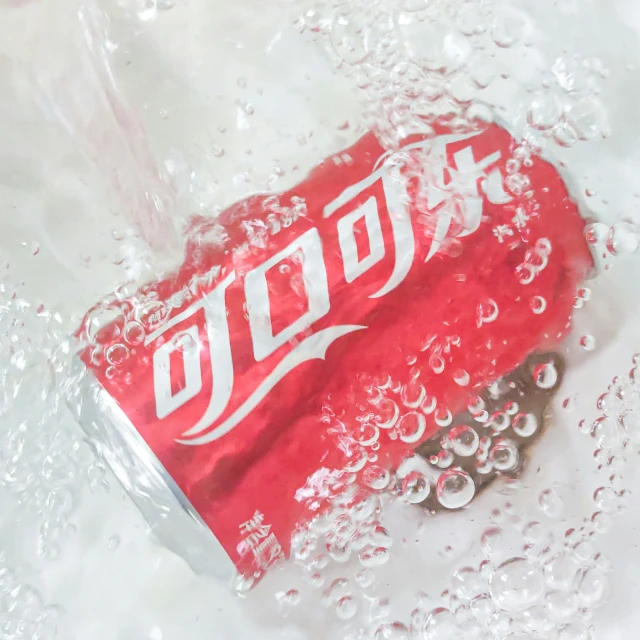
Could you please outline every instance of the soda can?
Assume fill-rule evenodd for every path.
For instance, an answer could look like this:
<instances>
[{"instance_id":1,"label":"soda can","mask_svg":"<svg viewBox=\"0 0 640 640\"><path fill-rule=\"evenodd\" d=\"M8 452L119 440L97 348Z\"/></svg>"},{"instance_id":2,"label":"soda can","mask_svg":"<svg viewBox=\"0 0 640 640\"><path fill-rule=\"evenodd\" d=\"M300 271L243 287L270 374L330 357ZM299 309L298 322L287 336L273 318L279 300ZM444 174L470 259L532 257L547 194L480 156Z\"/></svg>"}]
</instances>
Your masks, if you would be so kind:
<instances>
[{"instance_id":1,"label":"soda can","mask_svg":"<svg viewBox=\"0 0 640 640\"><path fill-rule=\"evenodd\" d=\"M300 184L283 194L258 194L233 205L217 217L193 222L183 265L172 275L144 286L134 296L113 295L89 311L77 336L87 345L78 356L86 372L73 401L82 425L164 544L187 560L195 570L226 578L237 574L257 580L269 567L290 554L292 533L323 511L332 493L349 483L366 491L384 489L371 469L401 469L403 461L415 450L434 460L432 506L450 509L466 506L476 489L454 502L443 500L438 473L459 474L457 479L510 470L479 445L464 462L446 442L455 418L465 413L500 435L503 420L479 407L506 396L496 388L526 364L546 392L557 387L559 362L541 360L540 354L553 352L569 331L575 292L593 266L579 209L555 167L523 146L495 122L478 131L440 130L436 136L408 138L398 150L386 151L371 132L346 150L325 160ZM511 443L530 438L535 430L516 427L518 412L505 413L515 439L499 439L501 460L507 460ZM432 442L444 442L442 453L432 451Z\"/></svg>"}]
</instances>

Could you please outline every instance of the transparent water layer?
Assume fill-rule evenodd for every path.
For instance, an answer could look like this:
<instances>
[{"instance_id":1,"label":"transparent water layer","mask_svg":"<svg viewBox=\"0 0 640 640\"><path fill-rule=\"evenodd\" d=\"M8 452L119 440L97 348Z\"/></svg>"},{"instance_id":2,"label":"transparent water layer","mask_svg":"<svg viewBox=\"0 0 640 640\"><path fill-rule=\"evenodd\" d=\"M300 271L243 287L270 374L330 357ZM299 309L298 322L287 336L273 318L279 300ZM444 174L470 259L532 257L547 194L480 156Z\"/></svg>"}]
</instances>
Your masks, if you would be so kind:
<instances>
[{"instance_id":1,"label":"transparent water layer","mask_svg":"<svg viewBox=\"0 0 640 640\"><path fill-rule=\"evenodd\" d=\"M637 564L635 538L640 411L636 275L638 269L637 100L639 14L633 3L562 0L554 3L431 1L236 3L107 0L92 2L31 0L0 3L0 141L1 260L0 421L0 626L3 638L277 638L390 640L476 638L577 640L634 637ZM133 297L140 286L179 265L193 215L214 218L230 204L256 192L280 192L299 183L312 168L372 130L391 153L410 135L430 136L441 125L479 132L494 120L519 139L500 186L506 195L527 192L527 164L533 154L548 158L560 171L587 222L584 236L596 259L593 275L575 294L572 330L559 351L566 365L539 439L523 453L503 441L482 447L483 432L527 438L543 418L505 406L479 422L480 435L436 409L414 384L384 395L404 412L398 433L410 438L430 408L446 433L433 457L391 469L375 463L375 439L368 442L362 477L371 494L354 508L347 492L337 497L331 511L295 537L291 559L273 569L250 591L251 579L231 586L196 572L157 540L160 521L146 521L79 426L67 402L74 385L67 366L80 345L71 337L89 308L110 293L116 300ZM149 329L139 311L126 321L127 331L100 356L116 370ZM544 243L515 272L523 291L554 257ZM480 455L477 462L499 472L499 477L475 497L475 478L458 467L459 460ZM101 345L99 333L113 318L91 316L83 344ZM544 390L559 382L551 369L537 369L531 381ZM451 371L437 358L429 364L464 387L467 371ZM498 311L490 299L479 307L479 322L490 322ZM387 401L376 418L382 423L400 419ZM464 202L453 199L452 219L465 221ZM417 167L427 189L430 158L421 158ZM544 314L547 300L531 299L531 314ZM467 408L483 419L480 397ZM455 237L441 250L456 253ZM516 458L522 454L528 462L520 473ZM495 229L507 242L512 229Z\"/></svg>"}]
</instances>

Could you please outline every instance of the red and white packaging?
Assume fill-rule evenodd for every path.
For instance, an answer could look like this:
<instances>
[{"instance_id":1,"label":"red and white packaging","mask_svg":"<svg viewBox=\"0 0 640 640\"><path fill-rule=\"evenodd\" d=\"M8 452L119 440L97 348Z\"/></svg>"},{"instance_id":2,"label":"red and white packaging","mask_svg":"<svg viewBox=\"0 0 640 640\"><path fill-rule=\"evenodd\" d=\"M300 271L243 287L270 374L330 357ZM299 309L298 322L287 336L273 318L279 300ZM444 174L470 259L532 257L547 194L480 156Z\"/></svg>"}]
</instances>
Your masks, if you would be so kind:
<instances>
[{"instance_id":1,"label":"red and white packaging","mask_svg":"<svg viewBox=\"0 0 640 640\"><path fill-rule=\"evenodd\" d=\"M258 575L289 552L292 532L322 509L328 481L339 477L342 469L361 474L374 450L378 465L392 467L446 424L446 416L464 409L470 397L518 367L532 352L554 349L568 332L576 290L593 265L583 234L584 221L556 168L535 155L511 178L506 166L517 143L507 131L494 123L483 130L407 140L401 150L387 153L372 133L320 165L302 183L285 193L253 196L230 207L214 220L195 221L183 265L171 277L149 284L129 299L111 297L96 308L118 307L118 319L94 335L80 357L90 374L83 379L81 422L162 541L201 572ZM389 404L386 388L396 390L404 402ZM78 334L84 340L94 309Z\"/></svg>"}]
</instances>

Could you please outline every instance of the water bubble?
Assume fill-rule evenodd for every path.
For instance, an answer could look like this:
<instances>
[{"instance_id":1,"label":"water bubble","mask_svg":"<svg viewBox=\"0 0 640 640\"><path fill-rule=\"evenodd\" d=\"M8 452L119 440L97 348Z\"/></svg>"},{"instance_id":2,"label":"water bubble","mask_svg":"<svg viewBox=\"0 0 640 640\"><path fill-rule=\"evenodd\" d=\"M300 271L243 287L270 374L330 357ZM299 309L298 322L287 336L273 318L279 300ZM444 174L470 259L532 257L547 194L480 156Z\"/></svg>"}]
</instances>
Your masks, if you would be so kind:
<instances>
[{"instance_id":1,"label":"water bubble","mask_svg":"<svg viewBox=\"0 0 640 640\"><path fill-rule=\"evenodd\" d=\"M279 599L281 603L292 607L300 605L301 599L301 595L299 591L295 589L291 589L284 593L279 594Z\"/></svg>"},{"instance_id":2,"label":"water bubble","mask_svg":"<svg viewBox=\"0 0 640 640\"><path fill-rule=\"evenodd\" d=\"M562 104L556 95L550 92L536 94L530 103L527 118L530 125L535 128L541 130L547 130L552 128L559 121L562 116Z\"/></svg>"},{"instance_id":3,"label":"water bubble","mask_svg":"<svg viewBox=\"0 0 640 640\"><path fill-rule=\"evenodd\" d=\"M515 13L506 12L495 19L491 29L491 36L496 45L500 47L507 48L512 46L518 42L523 36L525 25L523 18Z\"/></svg>"},{"instance_id":4,"label":"water bubble","mask_svg":"<svg viewBox=\"0 0 640 640\"><path fill-rule=\"evenodd\" d=\"M418 408L422 404L426 397L426 391L423 385L417 381L413 381L403 386L401 394L402 403L409 408Z\"/></svg>"},{"instance_id":5,"label":"water bubble","mask_svg":"<svg viewBox=\"0 0 640 640\"><path fill-rule=\"evenodd\" d=\"M538 602L544 593L544 579L542 573L536 565L523 558L512 558L495 569L490 580L490 591L494 600L499 607L506 611L516 612L523 611Z\"/></svg>"},{"instance_id":6,"label":"water bubble","mask_svg":"<svg viewBox=\"0 0 640 640\"><path fill-rule=\"evenodd\" d=\"M489 595L483 594L474 598L471 603L471 610L477 621L485 625L495 611L495 606L492 599Z\"/></svg>"},{"instance_id":7,"label":"water bubble","mask_svg":"<svg viewBox=\"0 0 640 640\"><path fill-rule=\"evenodd\" d=\"M500 439L494 443L490 451L489 460L494 468L498 471L506 472L515 470L519 464L519 455L518 450L514 442L508 439Z\"/></svg>"},{"instance_id":8,"label":"water bubble","mask_svg":"<svg viewBox=\"0 0 640 640\"><path fill-rule=\"evenodd\" d=\"M367 45L367 33L364 26L357 21L357 19L342 15L335 20L331 28L331 35L332 41L335 51L340 59L344 62L348 64L354 65L363 61L368 56L370 52Z\"/></svg>"},{"instance_id":9,"label":"water bubble","mask_svg":"<svg viewBox=\"0 0 640 640\"><path fill-rule=\"evenodd\" d=\"M501 432L505 430L510 426L511 422L511 417L505 412L501 411L497 411L490 416L488 426L496 432Z\"/></svg>"},{"instance_id":10,"label":"water bubble","mask_svg":"<svg viewBox=\"0 0 640 640\"><path fill-rule=\"evenodd\" d=\"M574 146L578 141L578 135L574 128L568 122L559 122L553 129L553 138L558 145L566 148Z\"/></svg>"},{"instance_id":11,"label":"water bubble","mask_svg":"<svg viewBox=\"0 0 640 640\"><path fill-rule=\"evenodd\" d=\"M601 606L604 602L608 594L608 579L605 573L597 568L589 568L583 574L578 585L577 593L581 603L587 607L593 608Z\"/></svg>"},{"instance_id":12,"label":"water bubble","mask_svg":"<svg viewBox=\"0 0 640 640\"><path fill-rule=\"evenodd\" d=\"M610 487L599 487L594 493L594 502L597 508L602 511L609 512L613 511L616 509L618 502L618 498L615 492Z\"/></svg>"},{"instance_id":13,"label":"water bubble","mask_svg":"<svg viewBox=\"0 0 640 640\"><path fill-rule=\"evenodd\" d=\"M374 636L374 640L410 640L410 635L409 630L402 622L383 623L376 631Z\"/></svg>"},{"instance_id":14,"label":"water bubble","mask_svg":"<svg viewBox=\"0 0 640 640\"><path fill-rule=\"evenodd\" d=\"M413 471L406 476L402 481L402 495L405 500L412 504L417 504L423 502L429 496L431 488L429 481L423 474L417 471Z\"/></svg>"},{"instance_id":15,"label":"water bubble","mask_svg":"<svg viewBox=\"0 0 640 640\"><path fill-rule=\"evenodd\" d=\"M122 366L126 360L129 356L129 349L123 344L118 343L109 347L106 353L106 359L111 365L116 366Z\"/></svg>"},{"instance_id":16,"label":"water bubble","mask_svg":"<svg viewBox=\"0 0 640 640\"><path fill-rule=\"evenodd\" d=\"M591 223L585 227L585 238L589 244L594 245L604 242L607 238L610 230L608 226L602 223Z\"/></svg>"},{"instance_id":17,"label":"water bubble","mask_svg":"<svg viewBox=\"0 0 640 640\"><path fill-rule=\"evenodd\" d=\"M495 526L486 529L481 536L481 547L484 553L490 558L496 557L504 554L508 548L508 544L505 533L502 528Z\"/></svg>"},{"instance_id":18,"label":"water bubble","mask_svg":"<svg viewBox=\"0 0 640 640\"><path fill-rule=\"evenodd\" d=\"M466 457L474 455L478 449L479 443L479 437L476 431L466 425L459 425L451 429L447 436L448 441L451 448L454 453L459 456Z\"/></svg>"},{"instance_id":19,"label":"water bubble","mask_svg":"<svg viewBox=\"0 0 640 640\"><path fill-rule=\"evenodd\" d=\"M488 628L495 638L504 638L511 631L513 624L513 618L505 611L496 611L490 618L487 625Z\"/></svg>"},{"instance_id":20,"label":"water bubble","mask_svg":"<svg viewBox=\"0 0 640 640\"><path fill-rule=\"evenodd\" d=\"M471 501L475 494L475 485L470 475L461 469L450 469L443 472L438 479L436 486L436 495L439 503L444 507L448 509L458 509L464 507Z\"/></svg>"},{"instance_id":21,"label":"water bubble","mask_svg":"<svg viewBox=\"0 0 640 640\"><path fill-rule=\"evenodd\" d=\"M363 480L367 486L375 490L383 490L389 485L391 478L389 471L378 465L371 465L363 472Z\"/></svg>"},{"instance_id":22,"label":"water bubble","mask_svg":"<svg viewBox=\"0 0 640 640\"><path fill-rule=\"evenodd\" d=\"M535 638L545 638L550 637L552 631L554 631L556 626L549 616L549 611L547 607L543 605L537 605L528 609L522 613L522 618L525 628L529 631L533 633Z\"/></svg>"},{"instance_id":23,"label":"water bubble","mask_svg":"<svg viewBox=\"0 0 640 640\"><path fill-rule=\"evenodd\" d=\"M545 597L548 609L554 620L561 622L566 622L573 618L578 609L579 604L578 599L575 593L571 591L550 591Z\"/></svg>"},{"instance_id":24,"label":"water bubble","mask_svg":"<svg viewBox=\"0 0 640 640\"><path fill-rule=\"evenodd\" d=\"M131 345L135 346L143 343L145 337L145 333L143 328L141 324L135 321L131 321L125 324L124 331L124 337L125 341Z\"/></svg>"},{"instance_id":25,"label":"water bubble","mask_svg":"<svg viewBox=\"0 0 640 640\"><path fill-rule=\"evenodd\" d=\"M521 413L516 415L512 422L513 431L520 437L525 438L531 437L538 429L538 419L533 413Z\"/></svg>"},{"instance_id":26,"label":"water bubble","mask_svg":"<svg viewBox=\"0 0 640 640\"><path fill-rule=\"evenodd\" d=\"M467 407L468 411L474 416L484 411L486 406L484 400L479 396L474 396L468 400Z\"/></svg>"},{"instance_id":27,"label":"water bubble","mask_svg":"<svg viewBox=\"0 0 640 640\"><path fill-rule=\"evenodd\" d=\"M484 585L484 581L480 576L476 570L471 567L463 567L455 572L452 579L452 587L457 596L469 600L478 595L483 589Z\"/></svg>"},{"instance_id":28,"label":"water bubble","mask_svg":"<svg viewBox=\"0 0 640 640\"><path fill-rule=\"evenodd\" d=\"M453 614L448 609L442 608L436 608L430 612L423 629L423 636L425 640L457 640L459 637L459 631Z\"/></svg>"},{"instance_id":29,"label":"water bubble","mask_svg":"<svg viewBox=\"0 0 640 640\"><path fill-rule=\"evenodd\" d=\"M424 435L426 428L426 418L422 413L416 412L410 412L401 417L397 426L397 430L400 440L406 443L411 444L417 443Z\"/></svg>"},{"instance_id":30,"label":"water bubble","mask_svg":"<svg viewBox=\"0 0 640 640\"><path fill-rule=\"evenodd\" d=\"M364 589L370 586L374 583L375 579L374 573L369 569L362 569L355 574L355 580L357 585L362 589Z\"/></svg>"},{"instance_id":31,"label":"water bubble","mask_svg":"<svg viewBox=\"0 0 640 640\"><path fill-rule=\"evenodd\" d=\"M554 363L552 362L541 364L536 366L533 372L533 378L537 386L542 389L547 390L554 388L558 382L558 373Z\"/></svg>"},{"instance_id":32,"label":"water bubble","mask_svg":"<svg viewBox=\"0 0 640 640\"><path fill-rule=\"evenodd\" d=\"M578 559L584 563L586 563L592 559L595 555L595 549L592 543L587 540L583 540L575 545L573 549L575 555Z\"/></svg>"},{"instance_id":33,"label":"water bubble","mask_svg":"<svg viewBox=\"0 0 640 640\"><path fill-rule=\"evenodd\" d=\"M539 496L538 501L541 510L548 518L557 519L561 518L564 513L565 505L561 497L552 489L546 489L541 492Z\"/></svg>"},{"instance_id":34,"label":"water bubble","mask_svg":"<svg viewBox=\"0 0 640 640\"><path fill-rule=\"evenodd\" d=\"M438 407L436 411L434 416L434 420L437 425L441 427L447 427L452 423L453 417L450 411L446 408Z\"/></svg>"},{"instance_id":35,"label":"water bubble","mask_svg":"<svg viewBox=\"0 0 640 640\"><path fill-rule=\"evenodd\" d=\"M588 334L580 337L580 345L587 351L593 351L596 346L596 341L594 336Z\"/></svg>"},{"instance_id":36,"label":"water bubble","mask_svg":"<svg viewBox=\"0 0 640 640\"><path fill-rule=\"evenodd\" d=\"M388 548L384 547L378 547L368 546L359 553L359 560L363 567L370 568L380 566L388 562L390 555Z\"/></svg>"},{"instance_id":37,"label":"water bubble","mask_svg":"<svg viewBox=\"0 0 640 640\"><path fill-rule=\"evenodd\" d=\"M567 121L577 133L579 138L583 140L589 140L601 135L606 125L606 115L599 99L592 97L588 97L572 102L566 110L565 115Z\"/></svg>"},{"instance_id":38,"label":"water bubble","mask_svg":"<svg viewBox=\"0 0 640 640\"><path fill-rule=\"evenodd\" d=\"M640 242L636 230L630 223L624 222L618 222L611 227L606 240L606 247L610 254L614 256L626 256L636 253Z\"/></svg>"},{"instance_id":39,"label":"water bubble","mask_svg":"<svg viewBox=\"0 0 640 640\"><path fill-rule=\"evenodd\" d=\"M544 576L546 584L554 590L568 590L573 587L577 576L581 566L572 554L562 551L549 560L544 567Z\"/></svg>"},{"instance_id":40,"label":"water bubble","mask_svg":"<svg viewBox=\"0 0 640 640\"><path fill-rule=\"evenodd\" d=\"M524 263L517 266L515 272L517 278L520 284L526 285L531 283L534 279L536 275L536 270L531 264Z\"/></svg>"},{"instance_id":41,"label":"water bubble","mask_svg":"<svg viewBox=\"0 0 640 640\"><path fill-rule=\"evenodd\" d=\"M347 578L335 578L325 591L324 594L325 601L330 604L337 603L342 598L351 595L352 591L350 582Z\"/></svg>"},{"instance_id":42,"label":"water bubble","mask_svg":"<svg viewBox=\"0 0 640 640\"><path fill-rule=\"evenodd\" d=\"M121 327L124 321L124 314L120 308L113 306L108 306L98 305L88 313L85 322L85 329L88 340L93 343L98 342L107 342L113 339L119 335Z\"/></svg>"},{"instance_id":43,"label":"water bubble","mask_svg":"<svg viewBox=\"0 0 640 640\"><path fill-rule=\"evenodd\" d=\"M533 313L538 315L543 313L547 307L547 302L545 298L541 296L533 296L530 301L530 306Z\"/></svg>"},{"instance_id":44,"label":"water bubble","mask_svg":"<svg viewBox=\"0 0 640 640\"><path fill-rule=\"evenodd\" d=\"M610 449L614 449L621 445L622 440L620 431L616 423L610 418L606 417L602 417L595 420L592 425L591 433L600 447Z\"/></svg>"},{"instance_id":45,"label":"water bubble","mask_svg":"<svg viewBox=\"0 0 640 640\"><path fill-rule=\"evenodd\" d=\"M380 398L372 402L376 410L376 417L375 415L376 424L379 428L386 429L392 428L397 422L400 412L398 405L392 400L388 398Z\"/></svg>"},{"instance_id":46,"label":"water bubble","mask_svg":"<svg viewBox=\"0 0 640 640\"><path fill-rule=\"evenodd\" d=\"M441 356L433 354L429 359L429 364L434 372L434 373L439 374L444 371L445 365L444 359Z\"/></svg>"},{"instance_id":47,"label":"water bubble","mask_svg":"<svg viewBox=\"0 0 640 640\"><path fill-rule=\"evenodd\" d=\"M454 382L460 386L467 386L470 381L470 377L468 372L464 370L460 369L460 370L455 371L453 376Z\"/></svg>"},{"instance_id":48,"label":"water bubble","mask_svg":"<svg viewBox=\"0 0 640 640\"><path fill-rule=\"evenodd\" d=\"M350 596L347 596L340 598L336 604L335 609L337 617L343 620L347 620L353 618L357 612L357 604L354 599Z\"/></svg>"}]
</instances>

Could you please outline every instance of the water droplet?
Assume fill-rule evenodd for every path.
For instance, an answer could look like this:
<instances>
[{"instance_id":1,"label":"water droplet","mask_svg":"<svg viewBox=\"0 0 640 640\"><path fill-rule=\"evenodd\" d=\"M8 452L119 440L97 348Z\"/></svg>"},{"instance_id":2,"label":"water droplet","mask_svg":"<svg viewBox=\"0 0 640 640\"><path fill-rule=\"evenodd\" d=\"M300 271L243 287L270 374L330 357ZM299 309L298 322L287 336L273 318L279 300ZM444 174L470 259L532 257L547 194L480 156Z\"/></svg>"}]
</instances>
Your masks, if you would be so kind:
<instances>
[{"instance_id":1,"label":"water droplet","mask_svg":"<svg viewBox=\"0 0 640 640\"><path fill-rule=\"evenodd\" d=\"M560 146L567 148L574 146L578 141L578 135L572 125L566 122L559 122L553 129L553 137L556 143Z\"/></svg>"},{"instance_id":2,"label":"water droplet","mask_svg":"<svg viewBox=\"0 0 640 640\"><path fill-rule=\"evenodd\" d=\"M397 430L400 440L406 443L413 444L418 442L424 435L426 428L426 418L422 413L416 412L410 412L401 417L397 426Z\"/></svg>"},{"instance_id":3,"label":"water droplet","mask_svg":"<svg viewBox=\"0 0 640 640\"><path fill-rule=\"evenodd\" d=\"M541 364L536 366L533 372L533 378L537 386L542 389L547 390L554 388L558 382L558 373L554 363L550 361L549 363Z\"/></svg>"},{"instance_id":4,"label":"water droplet","mask_svg":"<svg viewBox=\"0 0 640 640\"><path fill-rule=\"evenodd\" d=\"M390 553L387 547L378 547L368 546L359 553L359 560L363 567L368 568L373 568L382 565L389 561Z\"/></svg>"},{"instance_id":5,"label":"water droplet","mask_svg":"<svg viewBox=\"0 0 640 640\"><path fill-rule=\"evenodd\" d=\"M378 627L374 635L375 640L410 640L410 635L409 630L405 625L400 622L392 622L388 623L385 623Z\"/></svg>"},{"instance_id":6,"label":"water droplet","mask_svg":"<svg viewBox=\"0 0 640 640\"><path fill-rule=\"evenodd\" d=\"M364 471L363 476L364 481L367 486L375 490L383 490L389 485L391 477L389 471L378 465L371 465Z\"/></svg>"},{"instance_id":7,"label":"water droplet","mask_svg":"<svg viewBox=\"0 0 640 640\"><path fill-rule=\"evenodd\" d=\"M525 24L522 17L515 13L506 12L502 15L500 15L495 19L491 29L491 36L496 45L500 47L507 48L512 46L518 42L522 37L524 32Z\"/></svg>"},{"instance_id":8,"label":"water droplet","mask_svg":"<svg viewBox=\"0 0 640 640\"><path fill-rule=\"evenodd\" d=\"M429 364L432 369L434 373L439 374L443 372L445 367L445 363L443 358L438 355L432 355L429 359Z\"/></svg>"},{"instance_id":9,"label":"water droplet","mask_svg":"<svg viewBox=\"0 0 640 640\"><path fill-rule=\"evenodd\" d=\"M541 130L545 130L552 129L562 116L562 104L556 95L550 92L536 94L530 103L527 118L530 125L535 128Z\"/></svg>"},{"instance_id":10,"label":"water droplet","mask_svg":"<svg viewBox=\"0 0 640 640\"><path fill-rule=\"evenodd\" d=\"M512 426L514 433L520 437L525 438L531 437L538 429L538 419L533 413L520 413L513 418Z\"/></svg>"},{"instance_id":11,"label":"water droplet","mask_svg":"<svg viewBox=\"0 0 640 640\"><path fill-rule=\"evenodd\" d=\"M466 425L459 425L451 429L447 436L448 441L451 448L454 453L459 456L466 457L474 455L478 449L479 443L479 437L476 431Z\"/></svg>"},{"instance_id":12,"label":"water droplet","mask_svg":"<svg viewBox=\"0 0 640 640\"><path fill-rule=\"evenodd\" d=\"M607 239L609 232L609 227L602 223L591 223L585 227L585 238L590 245L595 245L603 242Z\"/></svg>"},{"instance_id":13,"label":"water droplet","mask_svg":"<svg viewBox=\"0 0 640 640\"><path fill-rule=\"evenodd\" d=\"M490 416L489 420L488 425L493 431L497 432L501 432L505 430L510 426L511 422L511 417L506 412L500 411L496 411Z\"/></svg>"},{"instance_id":14,"label":"water droplet","mask_svg":"<svg viewBox=\"0 0 640 640\"><path fill-rule=\"evenodd\" d=\"M481 547L484 553L490 558L494 558L503 555L508 549L508 543L504 531L499 527L490 527L484 531L481 537Z\"/></svg>"},{"instance_id":15,"label":"water droplet","mask_svg":"<svg viewBox=\"0 0 640 640\"><path fill-rule=\"evenodd\" d=\"M126 360L129 356L129 349L123 344L117 344L110 346L106 353L106 359L111 365L116 366L122 366Z\"/></svg>"},{"instance_id":16,"label":"water droplet","mask_svg":"<svg viewBox=\"0 0 640 640\"><path fill-rule=\"evenodd\" d=\"M452 423L453 417L449 410L438 406L434 416L434 420L438 426L443 427L447 427Z\"/></svg>"},{"instance_id":17,"label":"water droplet","mask_svg":"<svg viewBox=\"0 0 640 640\"><path fill-rule=\"evenodd\" d=\"M403 386L401 394L401 400L405 407L414 409L419 407L426 398L426 391L423 385L415 380Z\"/></svg>"},{"instance_id":18,"label":"water droplet","mask_svg":"<svg viewBox=\"0 0 640 640\"><path fill-rule=\"evenodd\" d=\"M537 315L541 314L545 311L547 307L547 303L545 298L541 296L533 296L530 302L530 306L533 313Z\"/></svg>"},{"instance_id":19,"label":"water droplet","mask_svg":"<svg viewBox=\"0 0 640 640\"><path fill-rule=\"evenodd\" d=\"M596 342L595 338L591 335L587 334L580 338L580 345L587 351L593 351L596 346Z\"/></svg>"},{"instance_id":20,"label":"water droplet","mask_svg":"<svg viewBox=\"0 0 640 640\"><path fill-rule=\"evenodd\" d=\"M483 594L474 598L471 603L471 610L476 620L482 624L486 624L495 611L495 606L490 596Z\"/></svg>"},{"instance_id":21,"label":"water droplet","mask_svg":"<svg viewBox=\"0 0 640 640\"><path fill-rule=\"evenodd\" d=\"M301 601L301 596L298 590L292 589L284 593L279 594L279 598L280 602L284 604L289 606L294 607L299 605Z\"/></svg>"},{"instance_id":22,"label":"water droplet","mask_svg":"<svg viewBox=\"0 0 640 640\"><path fill-rule=\"evenodd\" d=\"M554 590L567 590L572 588L580 569L580 565L573 555L563 551L557 554L546 563L544 567L544 576L546 584Z\"/></svg>"},{"instance_id":23,"label":"water droplet","mask_svg":"<svg viewBox=\"0 0 640 640\"><path fill-rule=\"evenodd\" d=\"M575 593L571 591L550 591L545 597L548 609L553 619L559 622L566 622L572 619L578 609L579 604L578 599Z\"/></svg>"},{"instance_id":24,"label":"water droplet","mask_svg":"<svg viewBox=\"0 0 640 640\"><path fill-rule=\"evenodd\" d=\"M500 439L495 442L490 451L489 459L495 470L504 472L513 471L519 466L519 455L518 450L514 442L508 439Z\"/></svg>"},{"instance_id":25,"label":"water droplet","mask_svg":"<svg viewBox=\"0 0 640 640\"><path fill-rule=\"evenodd\" d=\"M324 593L324 599L329 604L337 603L341 599L351 595L352 591L350 581L347 579L342 577L334 579Z\"/></svg>"},{"instance_id":26,"label":"water droplet","mask_svg":"<svg viewBox=\"0 0 640 640\"><path fill-rule=\"evenodd\" d=\"M541 511L549 518L554 519L558 519L563 516L565 507L564 502L560 496L552 489L545 489L540 494L538 500Z\"/></svg>"},{"instance_id":27,"label":"water droplet","mask_svg":"<svg viewBox=\"0 0 640 640\"><path fill-rule=\"evenodd\" d=\"M384 429L390 429L395 425L398 419L400 412L398 405L391 399L384 397L371 402L375 408L375 419L377 427Z\"/></svg>"},{"instance_id":28,"label":"water droplet","mask_svg":"<svg viewBox=\"0 0 640 640\"><path fill-rule=\"evenodd\" d=\"M429 495L431 490L430 483L424 475L417 471L413 471L406 476L402 482L402 495L405 500L413 505L424 501Z\"/></svg>"},{"instance_id":29,"label":"water droplet","mask_svg":"<svg viewBox=\"0 0 640 640\"><path fill-rule=\"evenodd\" d=\"M475 597L482 592L485 587L484 581L476 570L471 567L463 567L455 572L452 579L452 586L455 593L461 598L469 600Z\"/></svg>"},{"instance_id":30,"label":"water droplet","mask_svg":"<svg viewBox=\"0 0 640 640\"><path fill-rule=\"evenodd\" d=\"M610 487L599 487L594 493L594 502L597 508L602 511L609 512L615 511L618 503L618 498L615 492Z\"/></svg>"},{"instance_id":31,"label":"water droplet","mask_svg":"<svg viewBox=\"0 0 640 640\"><path fill-rule=\"evenodd\" d=\"M125 325L124 330L124 338L126 342L134 346L142 344L144 340L145 334L144 330L141 324L135 321L130 321Z\"/></svg>"},{"instance_id":32,"label":"water droplet","mask_svg":"<svg viewBox=\"0 0 640 640\"><path fill-rule=\"evenodd\" d=\"M468 372L464 370L460 369L455 371L453 376L454 382L460 386L467 386L470 381L470 377Z\"/></svg>"},{"instance_id":33,"label":"water droplet","mask_svg":"<svg viewBox=\"0 0 640 640\"><path fill-rule=\"evenodd\" d=\"M354 599L350 596L347 596L340 598L336 604L335 609L337 617L343 620L348 620L354 617L357 612L357 604Z\"/></svg>"},{"instance_id":34,"label":"water droplet","mask_svg":"<svg viewBox=\"0 0 640 640\"><path fill-rule=\"evenodd\" d=\"M523 558L512 558L495 569L490 580L490 592L497 605L505 611L516 612L523 611L537 603L544 593L544 580L541 572L536 565Z\"/></svg>"},{"instance_id":35,"label":"water droplet","mask_svg":"<svg viewBox=\"0 0 640 640\"><path fill-rule=\"evenodd\" d=\"M365 589L373 584L375 580L375 575L371 570L367 569L362 569L355 574L355 580L358 585L361 589Z\"/></svg>"},{"instance_id":36,"label":"water droplet","mask_svg":"<svg viewBox=\"0 0 640 640\"><path fill-rule=\"evenodd\" d=\"M604 572L596 568L590 568L585 571L580 580L577 591L579 600L585 607L596 608L602 605L605 601L608 594L608 579Z\"/></svg>"},{"instance_id":37,"label":"water droplet","mask_svg":"<svg viewBox=\"0 0 640 640\"><path fill-rule=\"evenodd\" d=\"M636 230L630 223L624 222L618 222L612 226L608 234L606 242L607 249L612 256L625 256L633 254L637 252L640 242Z\"/></svg>"},{"instance_id":38,"label":"water droplet","mask_svg":"<svg viewBox=\"0 0 640 640\"><path fill-rule=\"evenodd\" d=\"M534 634L533 638L545 638L552 637L550 632L555 631L556 625L550 618L548 608L543 605L537 605L528 609L522 613L522 618L526 629Z\"/></svg>"},{"instance_id":39,"label":"water droplet","mask_svg":"<svg viewBox=\"0 0 640 640\"><path fill-rule=\"evenodd\" d=\"M470 475L461 469L448 469L442 473L438 479L436 486L436 494L438 501L444 508L451 509L458 509L464 507L471 501L475 494L475 485Z\"/></svg>"},{"instance_id":40,"label":"water droplet","mask_svg":"<svg viewBox=\"0 0 640 640\"><path fill-rule=\"evenodd\" d=\"M423 628L423 636L425 640L456 640L459 636L459 631L453 614L448 609L442 608L436 608L430 612Z\"/></svg>"},{"instance_id":41,"label":"water droplet","mask_svg":"<svg viewBox=\"0 0 640 640\"><path fill-rule=\"evenodd\" d=\"M494 322L498 318L499 310L497 303L492 298L486 298L477 305L476 313L477 315L477 325L480 326Z\"/></svg>"}]
</instances>

